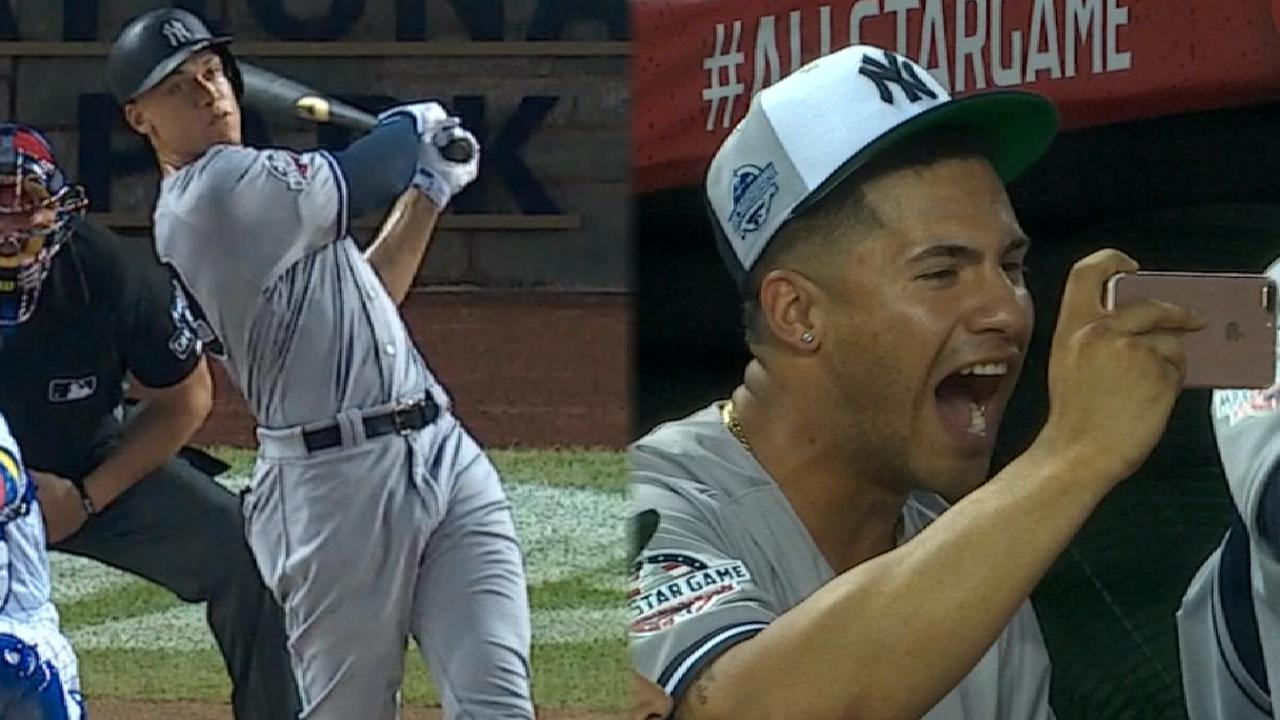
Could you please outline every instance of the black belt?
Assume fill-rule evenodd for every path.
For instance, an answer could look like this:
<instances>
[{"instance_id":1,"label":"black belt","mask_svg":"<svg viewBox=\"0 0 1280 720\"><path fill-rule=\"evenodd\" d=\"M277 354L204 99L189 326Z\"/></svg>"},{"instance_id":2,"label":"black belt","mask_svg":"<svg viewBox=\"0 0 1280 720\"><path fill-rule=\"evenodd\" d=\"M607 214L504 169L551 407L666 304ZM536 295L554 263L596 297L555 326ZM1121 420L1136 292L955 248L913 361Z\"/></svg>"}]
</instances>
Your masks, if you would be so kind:
<instances>
[{"instance_id":1,"label":"black belt","mask_svg":"<svg viewBox=\"0 0 1280 720\"><path fill-rule=\"evenodd\" d=\"M394 432L403 436L427 426L436 420L440 409L433 400L427 398L383 413L362 418L365 438L374 438ZM303 441L308 452L314 452L342 445L341 431L338 422L302 433Z\"/></svg>"}]
</instances>

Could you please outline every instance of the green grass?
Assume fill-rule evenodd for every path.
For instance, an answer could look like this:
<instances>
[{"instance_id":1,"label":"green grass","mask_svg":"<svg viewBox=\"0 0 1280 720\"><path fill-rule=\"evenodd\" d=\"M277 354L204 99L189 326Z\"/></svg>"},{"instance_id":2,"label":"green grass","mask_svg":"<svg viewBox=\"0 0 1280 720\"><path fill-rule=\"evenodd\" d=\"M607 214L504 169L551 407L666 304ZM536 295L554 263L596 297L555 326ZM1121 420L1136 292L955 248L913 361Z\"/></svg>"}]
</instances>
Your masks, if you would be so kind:
<instances>
[{"instance_id":1,"label":"green grass","mask_svg":"<svg viewBox=\"0 0 1280 720\"><path fill-rule=\"evenodd\" d=\"M112 649L79 651L83 690L88 698L105 697L155 701L178 699L225 701L230 696L230 686L219 655L214 651L169 651ZM601 711L617 711L625 708L627 658L622 641L545 646L535 646L532 659L534 670L533 690L536 704L547 707ZM439 695L416 648L411 646L406 657L404 700L407 705L438 706Z\"/></svg>"},{"instance_id":2,"label":"green grass","mask_svg":"<svg viewBox=\"0 0 1280 720\"><path fill-rule=\"evenodd\" d=\"M102 590L70 603L63 603L58 606L63 630L68 631L81 627L107 622L119 618L133 617L170 609L183 603L172 592L158 585L137 581L126 585Z\"/></svg>"},{"instance_id":3,"label":"green grass","mask_svg":"<svg viewBox=\"0 0 1280 720\"><path fill-rule=\"evenodd\" d=\"M624 708L627 659L622 643L593 643L549 646L535 646L532 658L534 673L533 688L535 702L542 706L562 708L601 710L620 710ZM406 704L435 705L439 702L438 692L428 680L425 665L414 647L407 658L404 696Z\"/></svg>"},{"instance_id":4,"label":"green grass","mask_svg":"<svg viewBox=\"0 0 1280 720\"><path fill-rule=\"evenodd\" d=\"M222 445L215 445L204 448L210 453L232 466L226 474L245 476L252 476L256 454L255 450Z\"/></svg>"},{"instance_id":5,"label":"green grass","mask_svg":"<svg viewBox=\"0 0 1280 720\"><path fill-rule=\"evenodd\" d=\"M625 455L619 452L587 450L495 450L488 453L506 482L539 482L548 486L603 490L614 492L623 492L626 486L625 469Z\"/></svg>"},{"instance_id":6,"label":"green grass","mask_svg":"<svg viewBox=\"0 0 1280 720\"><path fill-rule=\"evenodd\" d=\"M506 482L538 482L549 486L604 490L614 492L625 491L625 457L623 453L605 450L571 449L557 450L488 450L488 454ZM254 451L230 446L211 446L208 451L231 465L228 474L248 476L253 472Z\"/></svg>"},{"instance_id":7,"label":"green grass","mask_svg":"<svg viewBox=\"0 0 1280 720\"><path fill-rule=\"evenodd\" d=\"M105 697L141 700L170 700L175 699L225 701L230 698L230 684L220 656L216 651L176 651L113 649L78 650L82 688L91 706L93 697Z\"/></svg>"},{"instance_id":8,"label":"green grass","mask_svg":"<svg viewBox=\"0 0 1280 720\"><path fill-rule=\"evenodd\" d=\"M78 650L83 686L87 696L147 700L188 700L226 702L231 689L220 655L213 649L145 649L102 647L101 624L127 620L120 628L124 638L145 639L146 630L133 630L134 622L183 605L171 592L141 580L131 579L58 604L64 631L100 638ZM626 570L621 553L608 563L529 587L530 606L551 624L543 627L574 629L554 642L535 636L532 654L535 701L542 707L571 710L610 712L624 710L628 695L626 638L620 622L615 636L605 636L611 628L599 625L598 611L625 605L621 586ZM507 484L513 486L535 485L569 492L565 499L535 495L543 505L525 506L525 512L536 512L535 521L561 507L570 513L584 500L576 492L606 493L615 506L625 488L624 454L598 450L498 450L489 452ZM412 705L436 705L439 698L416 647L410 646L407 656L404 691L405 703ZM231 465L228 475L243 477L252 473L254 451L228 447L215 447L208 450ZM563 542L573 543L579 532L599 531L596 525L562 532ZM573 518L547 519L572 529ZM190 632L208 633L201 625ZM581 637L596 637L589 641L571 641ZM618 527L620 543L625 533Z\"/></svg>"},{"instance_id":9,"label":"green grass","mask_svg":"<svg viewBox=\"0 0 1280 720\"><path fill-rule=\"evenodd\" d=\"M623 606L625 598L621 590L613 591L601 589L597 583L592 583L592 576L578 576L563 580L550 582L531 588L529 592L529 599L531 607L550 609L585 608L606 608ZM621 578L626 569L623 565L617 568L616 577Z\"/></svg>"}]
</instances>

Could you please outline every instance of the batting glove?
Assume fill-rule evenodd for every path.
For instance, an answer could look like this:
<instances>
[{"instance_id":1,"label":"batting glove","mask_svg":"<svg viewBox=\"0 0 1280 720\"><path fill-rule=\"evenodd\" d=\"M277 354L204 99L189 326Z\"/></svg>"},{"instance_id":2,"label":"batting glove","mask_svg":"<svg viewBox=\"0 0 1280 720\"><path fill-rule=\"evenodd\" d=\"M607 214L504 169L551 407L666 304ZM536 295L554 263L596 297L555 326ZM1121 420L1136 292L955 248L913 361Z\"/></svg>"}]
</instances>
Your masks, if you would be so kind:
<instances>
[{"instance_id":1,"label":"batting glove","mask_svg":"<svg viewBox=\"0 0 1280 720\"><path fill-rule=\"evenodd\" d=\"M402 114L409 117L413 120L417 135L421 138L430 136L444 121L448 119L448 115L443 106L436 102L419 102L396 106L384 111L377 116L379 124Z\"/></svg>"},{"instance_id":2,"label":"batting glove","mask_svg":"<svg viewBox=\"0 0 1280 720\"><path fill-rule=\"evenodd\" d=\"M422 145L413 182L438 208L443 209L451 198L460 192L478 176L480 147L474 136L460 125L458 118L452 117L446 119ZM469 145L471 150L466 160L449 160L441 152L446 145L458 142Z\"/></svg>"}]
</instances>

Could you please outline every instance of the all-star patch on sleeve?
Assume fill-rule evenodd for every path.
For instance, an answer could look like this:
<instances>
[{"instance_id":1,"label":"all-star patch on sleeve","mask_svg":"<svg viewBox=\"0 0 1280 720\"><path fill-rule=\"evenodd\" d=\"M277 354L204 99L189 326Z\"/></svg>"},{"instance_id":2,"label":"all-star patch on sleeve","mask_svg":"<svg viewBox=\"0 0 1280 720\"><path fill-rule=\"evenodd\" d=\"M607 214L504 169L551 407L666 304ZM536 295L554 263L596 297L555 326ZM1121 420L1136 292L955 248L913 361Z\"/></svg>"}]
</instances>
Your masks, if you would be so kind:
<instances>
[{"instance_id":1,"label":"all-star patch on sleeve","mask_svg":"<svg viewBox=\"0 0 1280 720\"><path fill-rule=\"evenodd\" d=\"M1280 549L1280 471L1280 385L1264 390L1219 390L1213 394L1213 425L1220 456L1232 496L1251 537L1264 543L1274 553Z\"/></svg>"},{"instance_id":2,"label":"all-star patch on sleeve","mask_svg":"<svg viewBox=\"0 0 1280 720\"><path fill-rule=\"evenodd\" d=\"M730 648L755 636L783 611L773 597L756 583L751 564L717 528L714 503L689 490L675 467L634 447L630 453L632 501L636 517L633 535L637 540L628 586L629 629L634 666L642 674L659 685L677 702L700 672Z\"/></svg>"},{"instance_id":3,"label":"all-star patch on sleeve","mask_svg":"<svg viewBox=\"0 0 1280 720\"><path fill-rule=\"evenodd\" d=\"M632 615L631 632L637 634L659 632L685 619L699 615L717 604L738 594L751 580L750 572L742 561L681 550L659 550L643 554L633 565L628 600Z\"/></svg>"}]
</instances>

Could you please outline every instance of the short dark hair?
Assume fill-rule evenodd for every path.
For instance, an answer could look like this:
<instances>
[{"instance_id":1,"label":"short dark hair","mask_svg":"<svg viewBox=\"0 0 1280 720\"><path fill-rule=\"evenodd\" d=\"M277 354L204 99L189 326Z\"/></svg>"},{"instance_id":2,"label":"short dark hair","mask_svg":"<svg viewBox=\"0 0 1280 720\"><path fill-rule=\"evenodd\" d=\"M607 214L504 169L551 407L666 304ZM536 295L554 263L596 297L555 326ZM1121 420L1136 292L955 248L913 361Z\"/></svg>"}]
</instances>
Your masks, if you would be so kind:
<instances>
[{"instance_id":1,"label":"short dark hair","mask_svg":"<svg viewBox=\"0 0 1280 720\"><path fill-rule=\"evenodd\" d=\"M982 137L965 127L942 125L918 132L880 151L806 211L786 222L772 238L761 257L748 274L743 291L742 313L745 339L748 344L759 344L765 340L759 294L763 279L769 272L784 266L816 257L827 257L842 245L849 234L836 232L837 221L844 230L852 226L864 234L881 226L881 219L867 202L864 189L867 184L892 172L909 168L925 167L944 160L989 156L990 149Z\"/></svg>"}]
</instances>

